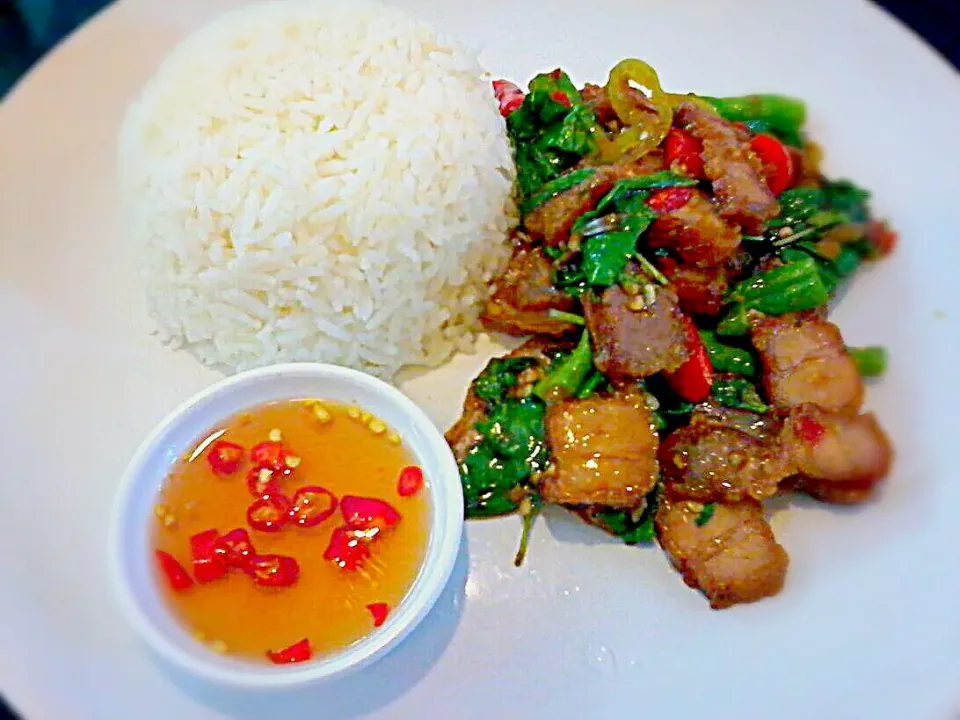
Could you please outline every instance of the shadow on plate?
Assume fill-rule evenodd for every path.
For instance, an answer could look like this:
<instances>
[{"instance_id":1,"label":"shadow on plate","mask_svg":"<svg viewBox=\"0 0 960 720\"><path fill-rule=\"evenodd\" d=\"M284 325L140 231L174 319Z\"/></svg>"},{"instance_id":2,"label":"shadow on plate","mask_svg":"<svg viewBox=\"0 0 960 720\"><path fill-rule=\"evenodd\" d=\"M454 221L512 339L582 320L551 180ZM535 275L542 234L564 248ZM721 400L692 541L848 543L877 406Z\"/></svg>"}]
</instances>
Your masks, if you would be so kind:
<instances>
[{"instance_id":1,"label":"shadow on plate","mask_svg":"<svg viewBox=\"0 0 960 720\"><path fill-rule=\"evenodd\" d=\"M559 542L593 546L604 545L620 545L623 541L597 528L587 524L572 512L557 507L547 506L542 513L541 519L547 527L552 537Z\"/></svg>"},{"instance_id":2,"label":"shadow on plate","mask_svg":"<svg viewBox=\"0 0 960 720\"><path fill-rule=\"evenodd\" d=\"M317 715L334 720L345 720L368 715L389 705L418 683L436 665L452 638L461 618L469 565L466 535L464 535L450 581L431 611L414 632L390 653L370 666L346 677L306 688L281 692L228 690L185 675L156 657L155 662L166 677L191 698L225 715L242 720L260 720L264 718L303 717L304 708L317 708Z\"/></svg>"}]
</instances>

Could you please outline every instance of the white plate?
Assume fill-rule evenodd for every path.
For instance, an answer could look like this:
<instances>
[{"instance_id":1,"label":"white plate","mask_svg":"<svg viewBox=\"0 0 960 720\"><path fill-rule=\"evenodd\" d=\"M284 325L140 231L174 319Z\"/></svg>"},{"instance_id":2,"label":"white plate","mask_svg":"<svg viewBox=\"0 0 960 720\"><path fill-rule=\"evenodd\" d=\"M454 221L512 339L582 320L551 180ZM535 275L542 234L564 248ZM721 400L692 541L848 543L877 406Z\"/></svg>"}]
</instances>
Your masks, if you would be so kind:
<instances>
[{"instance_id":1,"label":"white plate","mask_svg":"<svg viewBox=\"0 0 960 720\"><path fill-rule=\"evenodd\" d=\"M0 107L0 405L2 492L0 522L0 690L29 718L109 720L390 716L418 718L643 717L670 718L937 720L960 713L960 518L960 485L951 459L957 441L958 272L960 79L914 37L872 6L853 0L699 0L403 1L399 3L482 48L492 71L520 80L561 63L580 81L601 80L615 60L640 55L658 68L667 87L723 94L776 89L809 101L812 132L828 148L828 166L875 189L875 205L903 234L896 258L861 275L835 315L851 344L882 343L893 348L892 370L868 397L897 441L897 468L879 502L849 512L801 501L775 517L776 531L793 558L786 589L775 599L718 613L682 584L659 550L624 547L560 514L539 523L526 567L510 565L519 529L516 518L471 525L452 584L418 632L384 661L345 682L300 695L260 696L221 694L185 682L153 662L117 615L106 588L105 535L109 503L125 463L150 426L177 403L215 378L186 355L168 352L150 337L132 251L118 231L114 140L124 106L174 41L230 1L218 0L126 0L99 16L38 67ZM443 426L451 421L469 376L485 358L465 357L405 387Z\"/></svg>"}]
</instances>

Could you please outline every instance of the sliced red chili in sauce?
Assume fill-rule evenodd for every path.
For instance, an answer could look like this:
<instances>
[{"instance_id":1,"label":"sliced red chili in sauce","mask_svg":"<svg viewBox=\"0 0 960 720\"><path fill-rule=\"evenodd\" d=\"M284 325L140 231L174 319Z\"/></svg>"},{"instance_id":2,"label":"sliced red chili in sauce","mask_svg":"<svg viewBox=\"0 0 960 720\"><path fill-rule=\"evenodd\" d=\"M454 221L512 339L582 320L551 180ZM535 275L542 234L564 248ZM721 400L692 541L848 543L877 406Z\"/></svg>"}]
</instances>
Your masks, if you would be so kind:
<instances>
[{"instance_id":1,"label":"sliced red chili in sauce","mask_svg":"<svg viewBox=\"0 0 960 720\"><path fill-rule=\"evenodd\" d=\"M348 527L359 530L374 530L382 531L401 522L402 516L392 505L380 499L347 495L341 498L340 509Z\"/></svg>"},{"instance_id":2,"label":"sliced red chili in sauce","mask_svg":"<svg viewBox=\"0 0 960 720\"><path fill-rule=\"evenodd\" d=\"M257 500L249 506L246 515L247 521L251 528L263 532L277 532L290 521L291 500L281 493L269 494Z\"/></svg>"},{"instance_id":3,"label":"sliced red chili in sauce","mask_svg":"<svg viewBox=\"0 0 960 720\"><path fill-rule=\"evenodd\" d=\"M220 440L213 443L209 448L206 455L207 460L214 472L219 475L230 475L237 471L243 462L245 452L243 447L235 443Z\"/></svg>"},{"instance_id":4,"label":"sliced red chili in sauce","mask_svg":"<svg viewBox=\"0 0 960 720\"><path fill-rule=\"evenodd\" d=\"M194 576L199 583L207 583L223 577L227 572L227 565L217 551L217 542L220 536L216 529L210 529L191 536L190 542L193 570Z\"/></svg>"},{"instance_id":5,"label":"sliced red chili in sauce","mask_svg":"<svg viewBox=\"0 0 960 720\"><path fill-rule=\"evenodd\" d=\"M303 662L309 660L312 656L312 649L308 640L306 638L284 649L275 651L267 651L268 658L275 664L289 664Z\"/></svg>"},{"instance_id":6,"label":"sliced red chili in sauce","mask_svg":"<svg viewBox=\"0 0 960 720\"><path fill-rule=\"evenodd\" d=\"M342 569L350 571L356 570L370 557L369 538L365 537L362 532L347 526L340 526L334 530L329 543L323 555L324 559L332 561Z\"/></svg>"},{"instance_id":7,"label":"sliced red chili in sauce","mask_svg":"<svg viewBox=\"0 0 960 720\"><path fill-rule=\"evenodd\" d=\"M366 607L371 614L372 615L374 627L381 627L387 618L389 611L389 606L385 603L379 602L377 603L368 604Z\"/></svg>"},{"instance_id":8,"label":"sliced red chili in sauce","mask_svg":"<svg viewBox=\"0 0 960 720\"><path fill-rule=\"evenodd\" d=\"M422 469L418 466L407 466L401 472L398 479L397 490L399 495L403 497L408 497L417 493L424 486L424 478Z\"/></svg>"},{"instance_id":9,"label":"sliced red chili in sauce","mask_svg":"<svg viewBox=\"0 0 960 720\"><path fill-rule=\"evenodd\" d=\"M298 489L294 495L289 512L291 522L303 528L313 527L323 522L334 514L338 506L338 501L335 495L327 489L319 486L306 486Z\"/></svg>"},{"instance_id":10,"label":"sliced red chili in sauce","mask_svg":"<svg viewBox=\"0 0 960 720\"><path fill-rule=\"evenodd\" d=\"M276 472L288 472L289 469L286 462L291 453L284 443L272 441L266 441L257 444L251 450L251 460L255 468L264 468L272 470Z\"/></svg>"},{"instance_id":11,"label":"sliced red chili in sauce","mask_svg":"<svg viewBox=\"0 0 960 720\"><path fill-rule=\"evenodd\" d=\"M280 489L276 476L276 472L268 468L253 467L247 474L247 486L251 495L258 498L279 493Z\"/></svg>"},{"instance_id":12,"label":"sliced red chili in sauce","mask_svg":"<svg viewBox=\"0 0 960 720\"><path fill-rule=\"evenodd\" d=\"M251 557L255 555L256 551L251 541L248 531L243 528L236 528L218 538L216 542L216 552L222 557L225 564L228 568L245 569Z\"/></svg>"},{"instance_id":13,"label":"sliced red chili in sauce","mask_svg":"<svg viewBox=\"0 0 960 720\"><path fill-rule=\"evenodd\" d=\"M165 551L155 550L155 556L159 565L171 588L176 591L182 591L187 589L194 585L194 582L187 571L179 561L171 555Z\"/></svg>"},{"instance_id":14,"label":"sliced red chili in sauce","mask_svg":"<svg viewBox=\"0 0 960 720\"><path fill-rule=\"evenodd\" d=\"M298 562L292 557L277 554L253 555L248 563L246 572L252 577L255 584L267 587L282 587L294 584L298 579L300 570Z\"/></svg>"}]
</instances>

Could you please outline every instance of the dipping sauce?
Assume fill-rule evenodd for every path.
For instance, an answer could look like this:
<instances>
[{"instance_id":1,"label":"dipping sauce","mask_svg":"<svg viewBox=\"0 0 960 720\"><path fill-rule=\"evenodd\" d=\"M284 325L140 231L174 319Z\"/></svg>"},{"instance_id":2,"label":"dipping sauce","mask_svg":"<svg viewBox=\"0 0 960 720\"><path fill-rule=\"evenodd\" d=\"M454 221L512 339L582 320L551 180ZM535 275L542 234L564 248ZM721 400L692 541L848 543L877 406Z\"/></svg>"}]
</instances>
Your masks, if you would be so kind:
<instances>
[{"instance_id":1,"label":"dipping sauce","mask_svg":"<svg viewBox=\"0 0 960 720\"><path fill-rule=\"evenodd\" d=\"M361 409L325 401L304 399L277 402L256 407L230 418L204 436L168 475L157 501L153 536L158 584L181 622L214 651L266 662L298 662L339 651L370 634L401 603L417 575L425 554L430 524L430 509L422 472L394 430Z\"/></svg>"}]
</instances>

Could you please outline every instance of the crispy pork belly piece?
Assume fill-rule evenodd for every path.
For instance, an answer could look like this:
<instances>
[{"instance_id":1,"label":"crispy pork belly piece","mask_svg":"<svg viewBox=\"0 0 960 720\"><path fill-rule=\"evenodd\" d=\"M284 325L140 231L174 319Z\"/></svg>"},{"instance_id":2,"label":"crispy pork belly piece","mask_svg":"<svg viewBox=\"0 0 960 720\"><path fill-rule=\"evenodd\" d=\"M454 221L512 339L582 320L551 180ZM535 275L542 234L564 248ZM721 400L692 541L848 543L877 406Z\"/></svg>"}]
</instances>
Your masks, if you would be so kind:
<instances>
[{"instance_id":1,"label":"crispy pork belly piece","mask_svg":"<svg viewBox=\"0 0 960 720\"><path fill-rule=\"evenodd\" d=\"M705 512L703 503L687 500L673 501L665 499L658 508L656 523L659 542L687 584L703 592L714 609L726 608L736 604L752 602L777 594L783 588L789 560L786 552L777 542L759 504L750 501L732 504L714 504Z\"/></svg>"}]
</instances>

